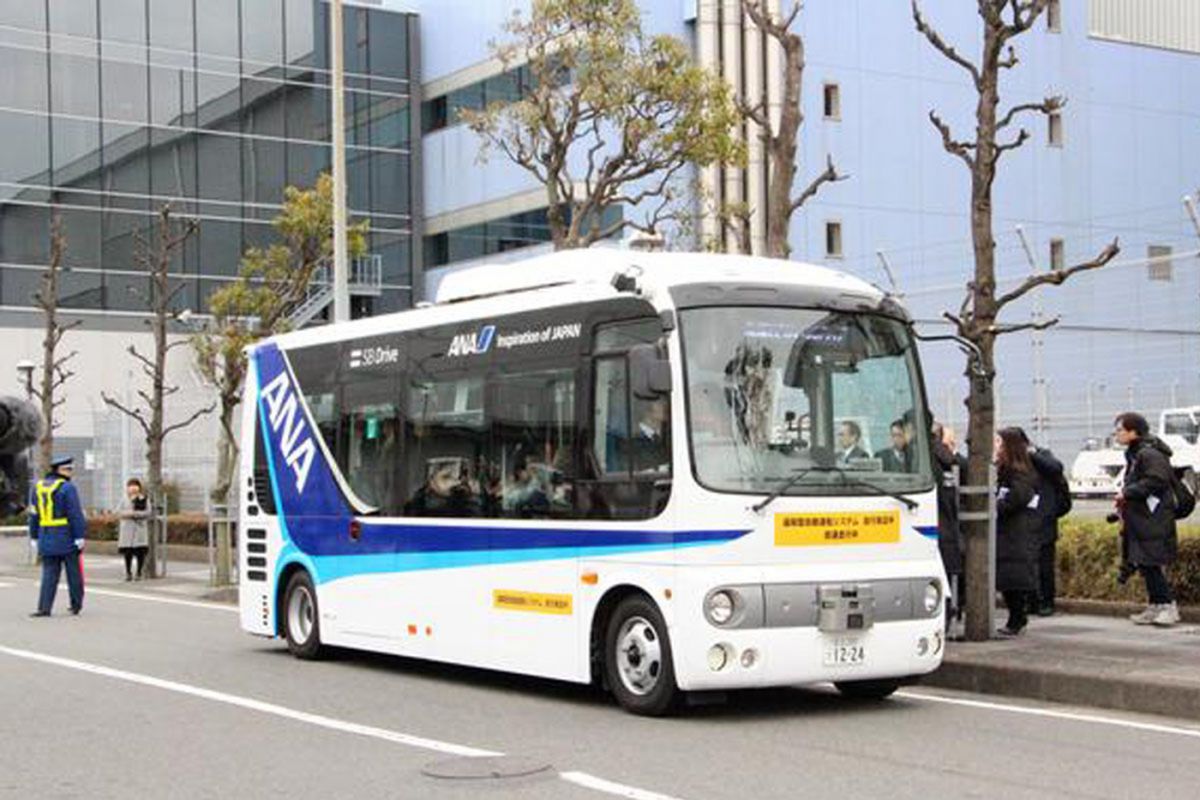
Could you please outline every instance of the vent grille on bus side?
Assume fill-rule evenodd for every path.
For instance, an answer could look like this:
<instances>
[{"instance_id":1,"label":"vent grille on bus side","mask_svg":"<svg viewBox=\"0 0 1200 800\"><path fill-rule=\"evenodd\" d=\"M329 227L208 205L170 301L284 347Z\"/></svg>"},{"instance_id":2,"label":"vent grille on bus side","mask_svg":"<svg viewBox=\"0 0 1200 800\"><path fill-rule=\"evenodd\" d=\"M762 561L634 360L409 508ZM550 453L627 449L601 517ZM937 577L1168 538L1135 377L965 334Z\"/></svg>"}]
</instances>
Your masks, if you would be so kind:
<instances>
[{"instance_id":1,"label":"vent grille on bus side","mask_svg":"<svg viewBox=\"0 0 1200 800\"><path fill-rule=\"evenodd\" d=\"M269 474L266 469L256 469L254 472L254 492L255 498L265 513L274 515L276 511L274 498L271 487Z\"/></svg>"}]
</instances>

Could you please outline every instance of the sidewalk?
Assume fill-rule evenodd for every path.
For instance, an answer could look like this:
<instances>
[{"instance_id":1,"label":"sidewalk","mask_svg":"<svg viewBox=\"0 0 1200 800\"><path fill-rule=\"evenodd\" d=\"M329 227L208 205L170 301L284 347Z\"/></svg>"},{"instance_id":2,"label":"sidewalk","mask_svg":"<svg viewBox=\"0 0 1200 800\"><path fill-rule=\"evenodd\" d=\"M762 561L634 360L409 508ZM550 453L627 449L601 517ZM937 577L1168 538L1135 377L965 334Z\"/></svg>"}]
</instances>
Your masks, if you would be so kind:
<instances>
[{"instance_id":1,"label":"sidewalk","mask_svg":"<svg viewBox=\"0 0 1200 800\"><path fill-rule=\"evenodd\" d=\"M123 560L121 556L85 551L84 560L85 580L90 587L155 594L183 599L237 603L236 588L216 589L209 585L209 569L206 563L181 561L169 562L166 576L155 580L126 582ZM40 580L40 567L29 564L28 551L28 539L22 536L2 536L0 540L0 576L24 578L34 581ZM34 603L37 598L31 593L29 602Z\"/></svg>"},{"instance_id":2,"label":"sidewalk","mask_svg":"<svg viewBox=\"0 0 1200 800\"><path fill-rule=\"evenodd\" d=\"M942 669L922 681L926 685L984 693L1200 720L1200 624L1183 623L1169 629L1135 625L1123 617L1059 614L1049 618L1032 618L1026 631L1016 639L981 642L950 642Z\"/></svg>"}]
</instances>

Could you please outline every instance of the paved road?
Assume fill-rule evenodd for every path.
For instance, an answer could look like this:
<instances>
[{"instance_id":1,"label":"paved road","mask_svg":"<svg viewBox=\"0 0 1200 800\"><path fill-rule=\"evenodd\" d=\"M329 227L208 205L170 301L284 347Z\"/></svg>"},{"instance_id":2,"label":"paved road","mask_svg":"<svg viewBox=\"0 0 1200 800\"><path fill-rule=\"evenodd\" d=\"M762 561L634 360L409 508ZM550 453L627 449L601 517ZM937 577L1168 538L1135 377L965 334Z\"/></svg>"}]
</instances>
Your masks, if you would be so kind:
<instances>
[{"instance_id":1,"label":"paved road","mask_svg":"<svg viewBox=\"0 0 1200 800\"><path fill-rule=\"evenodd\" d=\"M294 661L278 643L241 635L230 608L95 589L80 618L26 619L36 588L30 580L0 575L0 797L390 797L638 798L977 797L1195 798L1200 765L1200 725L1028 704L995 703L982 697L917 690L883 703L852 703L824 691L784 690L740 694L667 721L630 717L587 688L374 656L346 654L320 664ZM485 751L520 755L553 767L533 777L480 782L451 781L423 776L426 765Z\"/></svg>"}]
</instances>

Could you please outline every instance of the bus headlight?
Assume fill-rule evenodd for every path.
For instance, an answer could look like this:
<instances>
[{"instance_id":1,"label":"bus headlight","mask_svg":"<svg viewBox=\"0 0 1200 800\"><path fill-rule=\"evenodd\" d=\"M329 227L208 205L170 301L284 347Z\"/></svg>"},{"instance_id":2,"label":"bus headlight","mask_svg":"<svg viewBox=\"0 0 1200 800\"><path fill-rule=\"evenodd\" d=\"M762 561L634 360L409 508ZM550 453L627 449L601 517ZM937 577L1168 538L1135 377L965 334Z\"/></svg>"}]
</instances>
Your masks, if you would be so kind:
<instances>
[{"instance_id":1,"label":"bus headlight","mask_svg":"<svg viewBox=\"0 0 1200 800\"><path fill-rule=\"evenodd\" d=\"M938 610L941 600L941 587L939 581L935 580L931 580L925 587L923 598L923 603L925 611L928 615L932 615Z\"/></svg>"},{"instance_id":2,"label":"bus headlight","mask_svg":"<svg viewBox=\"0 0 1200 800\"><path fill-rule=\"evenodd\" d=\"M716 626L723 626L727 624L733 619L737 605L736 592L731 589L722 589L711 592L705 599L704 608L706 617L710 623Z\"/></svg>"}]
</instances>

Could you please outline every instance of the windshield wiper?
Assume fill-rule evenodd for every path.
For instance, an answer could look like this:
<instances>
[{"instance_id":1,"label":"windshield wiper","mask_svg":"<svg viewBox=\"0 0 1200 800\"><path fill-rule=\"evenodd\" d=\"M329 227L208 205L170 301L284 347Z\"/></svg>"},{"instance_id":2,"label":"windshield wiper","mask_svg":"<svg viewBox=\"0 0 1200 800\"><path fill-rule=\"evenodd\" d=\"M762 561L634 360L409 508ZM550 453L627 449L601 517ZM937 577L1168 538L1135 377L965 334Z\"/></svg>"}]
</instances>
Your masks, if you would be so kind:
<instances>
[{"instance_id":1,"label":"windshield wiper","mask_svg":"<svg viewBox=\"0 0 1200 800\"><path fill-rule=\"evenodd\" d=\"M854 486L871 490L875 494L882 496L888 496L901 502L911 511L915 510L920 505L915 501L902 494L885 489L869 482L850 477L846 471L837 466L822 466L818 465L798 470L785 482L762 501L750 507L754 512L759 513L775 500L801 481L807 475L815 471L824 472L836 472L842 479L843 485Z\"/></svg>"},{"instance_id":2,"label":"windshield wiper","mask_svg":"<svg viewBox=\"0 0 1200 800\"><path fill-rule=\"evenodd\" d=\"M825 466L822 470L837 472L843 480L843 485L867 488L879 495L891 497L904 503L910 512L914 510L920 505L915 501L899 492L894 492L866 481L850 477L846 470L836 466Z\"/></svg>"},{"instance_id":3,"label":"windshield wiper","mask_svg":"<svg viewBox=\"0 0 1200 800\"><path fill-rule=\"evenodd\" d=\"M777 489L759 503L751 506L751 510L759 514L763 509L788 490L794 486L808 474L817 469L817 467L813 467L803 468L798 470Z\"/></svg>"}]
</instances>

